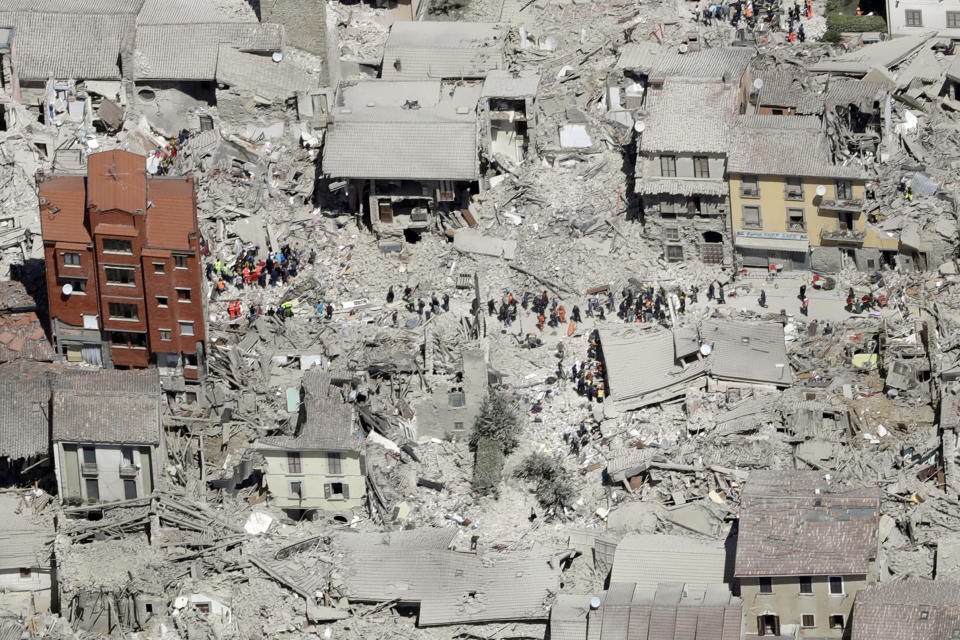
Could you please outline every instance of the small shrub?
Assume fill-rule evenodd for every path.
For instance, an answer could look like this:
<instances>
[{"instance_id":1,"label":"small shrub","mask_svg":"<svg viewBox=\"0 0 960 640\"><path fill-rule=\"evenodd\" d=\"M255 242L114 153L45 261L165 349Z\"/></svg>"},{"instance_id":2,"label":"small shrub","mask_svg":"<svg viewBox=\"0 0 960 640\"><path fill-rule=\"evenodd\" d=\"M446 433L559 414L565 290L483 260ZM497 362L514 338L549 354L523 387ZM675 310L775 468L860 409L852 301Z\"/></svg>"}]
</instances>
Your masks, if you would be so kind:
<instances>
[{"instance_id":1,"label":"small shrub","mask_svg":"<svg viewBox=\"0 0 960 640\"><path fill-rule=\"evenodd\" d=\"M472 482L473 489L482 494L497 493L501 482L505 457L499 442L489 438L481 437L476 444L475 461Z\"/></svg>"},{"instance_id":2,"label":"small shrub","mask_svg":"<svg viewBox=\"0 0 960 640\"><path fill-rule=\"evenodd\" d=\"M569 503L576 497L576 487L572 473L564 467L559 459L543 453L532 453L523 460L519 467L515 470L514 475L535 485L535 494L539 503L544 507L553 507L561 503Z\"/></svg>"}]
</instances>

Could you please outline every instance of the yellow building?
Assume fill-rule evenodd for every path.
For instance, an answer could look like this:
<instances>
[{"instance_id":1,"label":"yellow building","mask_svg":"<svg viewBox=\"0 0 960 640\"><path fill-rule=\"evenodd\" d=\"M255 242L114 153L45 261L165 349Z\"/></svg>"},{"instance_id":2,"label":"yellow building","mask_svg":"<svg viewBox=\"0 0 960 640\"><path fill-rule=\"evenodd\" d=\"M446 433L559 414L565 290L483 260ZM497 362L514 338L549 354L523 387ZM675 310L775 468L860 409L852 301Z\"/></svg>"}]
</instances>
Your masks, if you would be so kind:
<instances>
[{"instance_id":1,"label":"yellow building","mask_svg":"<svg viewBox=\"0 0 960 640\"><path fill-rule=\"evenodd\" d=\"M295 434L262 438L256 445L265 459L264 478L273 504L280 508L294 510L320 510L341 511L360 506L366 491L364 458L361 450L362 436L358 426L354 405L349 403L329 372L313 369L304 373L301 408Z\"/></svg>"},{"instance_id":2,"label":"yellow building","mask_svg":"<svg viewBox=\"0 0 960 640\"><path fill-rule=\"evenodd\" d=\"M864 210L866 176L860 169L834 164L819 118L810 116L751 115L739 117L729 148L728 167L731 221L736 252L742 266L765 267L775 264L786 269L811 269L828 272L837 271L851 263L865 271L895 264L899 240L869 225Z\"/></svg>"}]
</instances>

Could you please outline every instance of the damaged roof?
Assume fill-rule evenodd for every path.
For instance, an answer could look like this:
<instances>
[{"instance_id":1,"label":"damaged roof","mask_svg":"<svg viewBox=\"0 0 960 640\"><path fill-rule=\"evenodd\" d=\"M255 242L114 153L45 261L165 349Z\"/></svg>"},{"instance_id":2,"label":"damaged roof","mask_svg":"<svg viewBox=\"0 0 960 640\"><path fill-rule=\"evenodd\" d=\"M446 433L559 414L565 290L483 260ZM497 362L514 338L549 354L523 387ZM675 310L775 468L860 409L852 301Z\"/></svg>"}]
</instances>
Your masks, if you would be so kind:
<instances>
[{"instance_id":1,"label":"damaged roof","mask_svg":"<svg viewBox=\"0 0 960 640\"><path fill-rule=\"evenodd\" d=\"M670 331L659 327L642 328L629 327L621 329L601 329L599 333L611 401L621 410L637 408L665 400L683 394L693 380L704 375L707 369L708 360L695 360L684 367L676 359L673 335Z\"/></svg>"},{"instance_id":2,"label":"damaged roof","mask_svg":"<svg viewBox=\"0 0 960 640\"><path fill-rule=\"evenodd\" d=\"M560 564L553 556L522 553L488 553L481 557L474 553L410 548L387 548L369 547L361 552L348 553L343 562L343 583L348 599L355 601L387 601L397 599L402 603L419 604L419 626L525 620L546 620L548 616L548 600L559 590Z\"/></svg>"},{"instance_id":3,"label":"damaged roof","mask_svg":"<svg viewBox=\"0 0 960 640\"><path fill-rule=\"evenodd\" d=\"M835 475L818 471L772 470L752 471L742 493L735 566L735 577L748 577L850 575L866 575L877 554L880 492L877 488L854 488L841 482Z\"/></svg>"},{"instance_id":4,"label":"damaged roof","mask_svg":"<svg viewBox=\"0 0 960 640\"><path fill-rule=\"evenodd\" d=\"M936 640L956 637L960 624L960 583L943 579L931 580L920 578L907 578L899 581L873 585L857 592L855 602L855 614L852 636L852 640Z\"/></svg>"},{"instance_id":5,"label":"damaged roof","mask_svg":"<svg viewBox=\"0 0 960 640\"><path fill-rule=\"evenodd\" d=\"M682 582L661 583L651 590L630 583L611 583L608 590L600 596L601 606L591 610L590 596L561 594L551 610L550 635L552 640L620 640L627 638L636 640L738 640L741 636L743 605L741 600L733 596L725 584L708 585L704 590L688 589Z\"/></svg>"},{"instance_id":6,"label":"damaged roof","mask_svg":"<svg viewBox=\"0 0 960 640\"><path fill-rule=\"evenodd\" d=\"M393 24L385 45L381 75L385 79L412 78L482 78L491 70L504 68L504 47L508 30L505 24L490 23L411 21L398 21Z\"/></svg>"},{"instance_id":7,"label":"damaged roof","mask_svg":"<svg viewBox=\"0 0 960 640\"><path fill-rule=\"evenodd\" d=\"M829 143L825 135L812 136L810 129L780 128L781 122L766 120L770 118L784 119L792 116L766 116L739 117L730 139L728 157L728 172L738 174L865 179L865 174L861 168L836 164L832 161ZM762 136L756 131L763 128Z\"/></svg>"},{"instance_id":8,"label":"damaged roof","mask_svg":"<svg viewBox=\"0 0 960 640\"><path fill-rule=\"evenodd\" d=\"M764 83L759 91L757 103L759 107L777 107L795 110L795 115L805 115L818 114L823 111L823 102L822 97L806 86L803 78L795 74L782 71L764 73L759 76Z\"/></svg>"},{"instance_id":9,"label":"damaged roof","mask_svg":"<svg viewBox=\"0 0 960 640\"><path fill-rule=\"evenodd\" d=\"M645 127L639 142L640 152L699 152L716 154L725 152L729 143L729 130L736 116L739 94L735 87L711 82L696 82L668 79L660 88L650 88L645 103L643 120Z\"/></svg>"},{"instance_id":10,"label":"damaged roof","mask_svg":"<svg viewBox=\"0 0 960 640\"><path fill-rule=\"evenodd\" d=\"M24 513L25 508L20 497L14 494L1 494L0 499L0 571L18 570L22 568L36 568L50 570L53 530L45 531Z\"/></svg>"},{"instance_id":11,"label":"damaged roof","mask_svg":"<svg viewBox=\"0 0 960 640\"><path fill-rule=\"evenodd\" d=\"M719 379L771 384L780 387L790 386L793 382L793 374L786 351L783 325L775 322L757 323L726 321L705 321L700 328L701 341L712 346L710 371L711 376Z\"/></svg>"},{"instance_id":12,"label":"damaged roof","mask_svg":"<svg viewBox=\"0 0 960 640\"><path fill-rule=\"evenodd\" d=\"M304 373L302 384L302 424L298 425L298 432L290 437L285 435L265 437L259 440L260 447L266 449L323 450L334 451L357 451L362 441L356 419L355 405L346 401L343 390L333 384L333 373L313 367Z\"/></svg>"},{"instance_id":13,"label":"damaged roof","mask_svg":"<svg viewBox=\"0 0 960 640\"><path fill-rule=\"evenodd\" d=\"M488 98L535 97L541 77L538 71L513 72L499 69L489 71L484 80L481 97Z\"/></svg>"},{"instance_id":14,"label":"damaged roof","mask_svg":"<svg viewBox=\"0 0 960 640\"><path fill-rule=\"evenodd\" d=\"M807 69L812 72L843 73L865 75L875 66L884 67L888 69L897 65L926 44L930 39L936 35L936 31L929 31L924 33L895 38L863 46L843 55L835 57L825 57L821 60L808 66Z\"/></svg>"},{"instance_id":15,"label":"damaged roof","mask_svg":"<svg viewBox=\"0 0 960 640\"><path fill-rule=\"evenodd\" d=\"M702 542L691 537L665 534L653 535L629 533L620 542L617 547L610 579L610 583L635 583L639 589L656 589L659 583L682 582L695 589L706 589L708 585L729 582L726 575L727 554L723 543L719 541Z\"/></svg>"},{"instance_id":16,"label":"damaged roof","mask_svg":"<svg viewBox=\"0 0 960 640\"><path fill-rule=\"evenodd\" d=\"M19 361L0 366L0 376L5 381L0 387L0 458L5 457L10 460L27 459L48 453L49 447L49 406L51 390L48 374L49 368L33 363Z\"/></svg>"},{"instance_id":17,"label":"damaged roof","mask_svg":"<svg viewBox=\"0 0 960 640\"><path fill-rule=\"evenodd\" d=\"M280 62L276 62L269 56L242 52L229 45L224 44L219 47L216 71L216 79L218 83L250 90L265 98L272 99L284 99L298 92L321 88L322 74L296 62L293 56L285 56Z\"/></svg>"},{"instance_id":18,"label":"damaged roof","mask_svg":"<svg viewBox=\"0 0 960 640\"><path fill-rule=\"evenodd\" d=\"M415 81L367 81L341 87L333 113L334 123L328 127L322 166L323 172L330 177L429 180L474 180L478 178L479 165L476 110L482 88L481 83L453 86L445 85L436 80Z\"/></svg>"},{"instance_id":19,"label":"damaged roof","mask_svg":"<svg viewBox=\"0 0 960 640\"><path fill-rule=\"evenodd\" d=\"M674 47L667 47L657 58L656 62L651 66L648 74L650 78L680 78L706 80L728 83L738 83L756 52L752 48L742 47L729 47L707 48L698 51L682 53Z\"/></svg>"},{"instance_id":20,"label":"damaged roof","mask_svg":"<svg viewBox=\"0 0 960 640\"><path fill-rule=\"evenodd\" d=\"M53 441L104 443L142 444L157 444L160 440L160 393L159 374L156 369L123 371L102 369L91 371L70 371L57 376L53 381L52 433Z\"/></svg>"},{"instance_id":21,"label":"damaged roof","mask_svg":"<svg viewBox=\"0 0 960 640\"><path fill-rule=\"evenodd\" d=\"M0 362L4 362L22 359L51 362L55 359L55 354L37 315L37 305L27 292L23 284L16 281L2 281L0 285Z\"/></svg>"}]
</instances>

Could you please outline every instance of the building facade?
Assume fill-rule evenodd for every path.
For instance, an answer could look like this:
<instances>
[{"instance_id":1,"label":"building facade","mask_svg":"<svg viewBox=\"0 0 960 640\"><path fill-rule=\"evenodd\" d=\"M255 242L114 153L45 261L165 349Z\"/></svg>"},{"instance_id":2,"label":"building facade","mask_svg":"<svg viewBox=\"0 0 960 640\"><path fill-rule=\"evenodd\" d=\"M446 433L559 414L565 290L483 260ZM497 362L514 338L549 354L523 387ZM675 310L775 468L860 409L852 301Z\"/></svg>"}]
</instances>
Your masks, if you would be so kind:
<instances>
[{"instance_id":1,"label":"building facade","mask_svg":"<svg viewBox=\"0 0 960 640\"><path fill-rule=\"evenodd\" d=\"M754 471L742 492L734 576L741 590L747 635L831 638L848 637L851 611L857 592L878 580L877 569L880 491L872 488L855 488L844 484L830 474L819 471Z\"/></svg>"},{"instance_id":2,"label":"building facade","mask_svg":"<svg viewBox=\"0 0 960 640\"><path fill-rule=\"evenodd\" d=\"M849 263L864 271L895 263L900 243L896 238L886 237L868 224L865 211L865 176L857 169L832 164L818 118L798 116L753 116L743 118L730 153L728 176L734 246L741 266L766 268L774 264L786 270L812 268L819 271L838 271Z\"/></svg>"},{"instance_id":3,"label":"building facade","mask_svg":"<svg viewBox=\"0 0 960 640\"><path fill-rule=\"evenodd\" d=\"M912 35L934 31L937 36L960 39L960 5L953 2L944 2L937 0L886 0L886 18L889 32L893 37Z\"/></svg>"},{"instance_id":4,"label":"building facade","mask_svg":"<svg viewBox=\"0 0 960 640\"><path fill-rule=\"evenodd\" d=\"M653 227L652 235L660 234L664 259L670 263L696 259L709 264L732 264L732 254L728 228L729 201L725 179L726 165L726 143L730 125L737 112L740 94L737 87L719 82L698 82L669 79L650 86L646 99L644 129L639 137L635 189L641 199L645 222Z\"/></svg>"},{"instance_id":5,"label":"building facade","mask_svg":"<svg viewBox=\"0 0 960 640\"><path fill-rule=\"evenodd\" d=\"M90 155L88 177L69 175L39 175L38 179L50 317L55 349L69 360L122 368L156 366L194 381L203 378L205 331L200 244L193 177L147 177L145 157L123 151L111 151Z\"/></svg>"},{"instance_id":6,"label":"building facade","mask_svg":"<svg viewBox=\"0 0 960 640\"><path fill-rule=\"evenodd\" d=\"M51 435L55 470L61 501L67 503L97 503L134 499L151 494L158 483L158 466L162 463L160 393L159 377L155 371L75 371L59 375L54 382L51 417L52 423Z\"/></svg>"},{"instance_id":7,"label":"building facade","mask_svg":"<svg viewBox=\"0 0 960 640\"><path fill-rule=\"evenodd\" d=\"M301 407L294 435L280 435L263 438L256 444L265 461L264 480L274 505L287 510L315 510L344 511L360 506L366 493L366 473L357 418L354 406L345 400L340 378L335 381L330 373L313 367L304 374Z\"/></svg>"}]
</instances>

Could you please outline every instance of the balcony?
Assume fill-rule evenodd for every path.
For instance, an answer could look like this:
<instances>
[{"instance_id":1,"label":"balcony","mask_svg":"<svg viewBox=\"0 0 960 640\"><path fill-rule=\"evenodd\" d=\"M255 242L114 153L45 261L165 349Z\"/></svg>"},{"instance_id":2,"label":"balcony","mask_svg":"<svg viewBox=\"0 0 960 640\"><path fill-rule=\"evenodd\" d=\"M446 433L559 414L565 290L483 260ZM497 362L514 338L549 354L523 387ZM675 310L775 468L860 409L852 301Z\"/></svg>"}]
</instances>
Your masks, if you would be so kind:
<instances>
[{"instance_id":1,"label":"balcony","mask_svg":"<svg viewBox=\"0 0 960 640\"><path fill-rule=\"evenodd\" d=\"M819 204L819 208L833 211L857 213L861 212L863 207L863 199L822 199Z\"/></svg>"},{"instance_id":2,"label":"balcony","mask_svg":"<svg viewBox=\"0 0 960 640\"><path fill-rule=\"evenodd\" d=\"M820 235L822 241L846 243L863 244L866 233L848 229L832 229L822 228Z\"/></svg>"},{"instance_id":3,"label":"balcony","mask_svg":"<svg viewBox=\"0 0 960 640\"><path fill-rule=\"evenodd\" d=\"M137 476L138 472L138 468L131 464L124 464L119 467L119 476L126 478L133 478Z\"/></svg>"},{"instance_id":4,"label":"balcony","mask_svg":"<svg viewBox=\"0 0 960 640\"><path fill-rule=\"evenodd\" d=\"M81 463L81 474L84 476L98 476L98 467L97 463Z\"/></svg>"}]
</instances>

